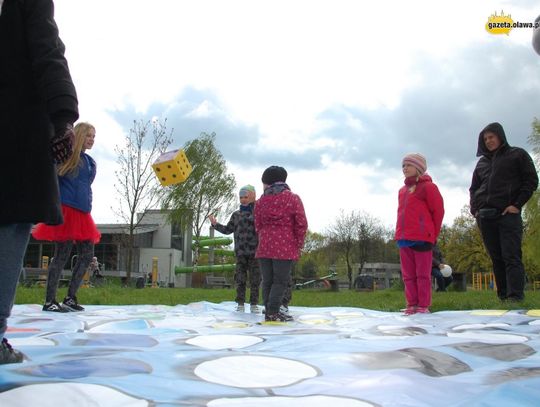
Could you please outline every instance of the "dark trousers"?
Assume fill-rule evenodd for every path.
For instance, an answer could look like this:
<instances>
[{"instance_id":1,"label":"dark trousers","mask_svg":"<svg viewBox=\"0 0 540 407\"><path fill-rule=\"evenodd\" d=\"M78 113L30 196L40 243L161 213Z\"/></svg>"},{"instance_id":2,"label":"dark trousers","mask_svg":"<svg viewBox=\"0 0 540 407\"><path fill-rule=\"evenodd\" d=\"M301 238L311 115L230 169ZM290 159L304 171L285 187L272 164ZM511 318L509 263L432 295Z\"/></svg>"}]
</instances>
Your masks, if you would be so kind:
<instances>
[{"instance_id":1,"label":"dark trousers","mask_svg":"<svg viewBox=\"0 0 540 407\"><path fill-rule=\"evenodd\" d=\"M292 265L292 260L283 260L264 258L259 259L260 268L262 275L262 292L264 305L266 314L270 315L278 313L279 309L282 304L283 298L290 280Z\"/></svg>"},{"instance_id":2,"label":"dark trousers","mask_svg":"<svg viewBox=\"0 0 540 407\"><path fill-rule=\"evenodd\" d=\"M292 299L292 291L294 284L293 277L292 279L292 274L291 272L287 286L285 290L283 298L282 303L283 306L288 307Z\"/></svg>"},{"instance_id":3,"label":"dark trousers","mask_svg":"<svg viewBox=\"0 0 540 407\"><path fill-rule=\"evenodd\" d=\"M432 278L433 276L436 280L437 284L437 291L446 291L446 288L451 284L453 280L452 276L446 277L444 277L442 273L438 267L433 267L431 272Z\"/></svg>"},{"instance_id":4,"label":"dark trousers","mask_svg":"<svg viewBox=\"0 0 540 407\"><path fill-rule=\"evenodd\" d=\"M69 258L73 245L73 241L67 241L63 242L56 242L54 256L49 267L48 272L46 295L46 304L56 300L58 286L62 271ZM82 282L83 277L94 255L94 244L90 241L76 241L77 253L77 259L72 271L72 275L67 294L68 297L75 297L78 290Z\"/></svg>"},{"instance_id":5,"label":"dark trousers","mask_svg":"<svg viewBox=\"0 0 540 407\"><path fill-rule=\"evenodd\" d=\"M507 214L494 219L476 219L481 232L484 244L493 264L493 271L497 288L497 294L500 299L511 299L520 300L524 299L525 272L522 260L522 253L521 249L523 229L521 214Z\"/></svg>"},{"instance_id":6,"label":"dark trousers","mask_svg":"<svg viewBox=\"0 0 540 407\"><path fill-rule=\"evenodd\" d=\"M246 299L246 288L247 282L249 279L250 293L250 305L257 305L259 300L259 292L261 280L261 274L258 261L253 256L237 256L236 261L236 269L234 278L236 285L236 302L239 304L244 304Z\"/></svg>"}]
</instances>

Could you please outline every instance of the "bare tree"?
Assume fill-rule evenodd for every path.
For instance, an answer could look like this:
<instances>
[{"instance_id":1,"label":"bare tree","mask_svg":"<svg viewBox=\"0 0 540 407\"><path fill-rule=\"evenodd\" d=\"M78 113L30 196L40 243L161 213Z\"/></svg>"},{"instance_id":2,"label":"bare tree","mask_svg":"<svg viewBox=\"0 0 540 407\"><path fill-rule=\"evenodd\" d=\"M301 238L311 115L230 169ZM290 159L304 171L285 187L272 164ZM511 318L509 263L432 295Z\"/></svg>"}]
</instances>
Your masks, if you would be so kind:
<instances>
[{"instance_id":1,"label":"bare tree","mask_svg":"<svg viewBox=\"0 0 540 407\"><path fill-rule=\"evenodd\" d=\"M383 240L385 231L379 220L364 212L353 212L351 216L354 218L354 226L356 241L358 261L360 269L358 270L361 272L365 263L374 256L372 254L377 244Z\"/></svg>"},{"instance_id":2,"label":"bare tree","mask_svg":"<svg viewBox=\"0 0 540 407\"><path fill-rule=\"evenodd\" d=\"M120 197L117 208L112 209L128 226L128 236L126 244L127 250L127 279L130 280L133 264L134 234L144 217L137 218L137 214L144 213L148 209L156 207L162 195L162 189L159 184L151 166L156 159L165 151L172 141L172 131L167 134L166 125L166 120L155 119L150 121L137 120L133 122L133 126L124 139L124 144L116 146L117 162L120 167L115 173L116 179L115 188Z\"/></svg>"},{"instance_id":3,"label":"bare tree","mask_svg":"<svg viewBox=\"0 0 540 407\"><path fill-rule=\"evenodd\" d=\"M345 259L347 267L347 274L349 282L349 289L352 289L353 280L352 279L352 264L353 250L355 246L356 232L356 220L354 212L346 214L341 210L339 215L336 219L333 225L331 225L326 233L330 240L330 244L335 247L337 251L341 253Z\"/></svg>"}]
</instances>

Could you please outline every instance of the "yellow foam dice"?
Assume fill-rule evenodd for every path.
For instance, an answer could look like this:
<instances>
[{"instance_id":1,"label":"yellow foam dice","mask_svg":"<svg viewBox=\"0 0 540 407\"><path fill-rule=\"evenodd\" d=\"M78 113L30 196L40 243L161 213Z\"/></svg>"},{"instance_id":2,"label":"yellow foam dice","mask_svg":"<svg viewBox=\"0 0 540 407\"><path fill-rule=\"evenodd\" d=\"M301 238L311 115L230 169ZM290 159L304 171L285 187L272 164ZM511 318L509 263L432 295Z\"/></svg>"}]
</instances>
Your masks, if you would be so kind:
<instances>
[{"instance_id":1,"label":"yellow foam dice","mask_svg":"<svg viewBox=\"0 0 540 407\"><path fill-rule=\"evenodd\" d=\"M163 153L152 165L152 167L162 185L165 186L177 184L185 181L189 176L192 171L192 167L185 154L184 150L180 149L175 150Z\"/></svg>"}]
</instances>

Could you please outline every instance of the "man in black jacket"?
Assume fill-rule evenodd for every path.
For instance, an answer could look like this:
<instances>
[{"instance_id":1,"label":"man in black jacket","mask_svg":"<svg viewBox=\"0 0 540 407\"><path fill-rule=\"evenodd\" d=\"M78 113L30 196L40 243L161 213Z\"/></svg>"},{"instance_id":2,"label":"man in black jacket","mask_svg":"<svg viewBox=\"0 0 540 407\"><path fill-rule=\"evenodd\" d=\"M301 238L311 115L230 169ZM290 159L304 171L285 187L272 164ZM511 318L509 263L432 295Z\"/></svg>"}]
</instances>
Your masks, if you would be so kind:
<instances>
[{"instance_id":1,"label":"man in black jacket","mask_svg":"<svg viewBox=\"0 0 540 407\"><path fill-rule=\"evenodd\" d=\"M538 176L531 156L522 148L509 146L503 127L498 123L490 123L479 133L477 154L480 158L474 171L470 188L470 211L476 218L487 251L491 257L498 296L501 300L520 301L524 299L525 272L522 260L521 244L523 231L521 210L538 186Z\"/></svg>"},{"instance_id":2,"label":"man in black jacket","mask_svg":"<svg viewBox=\"0 0 540 407\"><path fill-rule=\"evenodd\" d=\"M0 364L22 362L24 355L12 348L4 336L12 307L32 224L39 222L58 224L63 222L60 204L55 164L64 162L72 153L73 130L72 125L78 118L78 101L64 54L64 45L60 39L54 17L53 0L0 0L0 132L2 143L0 150L0 272Z\"/></svg>"}]
</instances>

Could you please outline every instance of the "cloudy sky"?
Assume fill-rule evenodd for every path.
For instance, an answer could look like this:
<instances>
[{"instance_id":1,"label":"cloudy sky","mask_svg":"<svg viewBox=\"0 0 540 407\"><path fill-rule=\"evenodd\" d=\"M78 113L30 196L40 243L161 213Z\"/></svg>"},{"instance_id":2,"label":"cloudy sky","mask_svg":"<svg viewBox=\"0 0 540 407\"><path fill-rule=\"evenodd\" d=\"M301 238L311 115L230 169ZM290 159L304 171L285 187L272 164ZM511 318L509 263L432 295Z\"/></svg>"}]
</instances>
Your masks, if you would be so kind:
<instances>
[{"instance_id":1,"label":"cloudy sky","mask_svg":"<svg viewBox=\"0 0 540 407\"><path fill-rule=\"evenodd\" d=\"M391 228L395 222L397 191L402 184L401 159L406 152L422 152L428 159L428 170L444 196L446 209L445 224L450 224L468 202L468 188L475 163L478 133L488 122L501 121L511 144L529 148L527 141L533 119L540 116L540 58L531 47L531 29L515 28L507 35L492 35L485 30L486 19L495 12L509 14L515 22L533 22L540 12L537 1L459 0L440 2L417 0L285 0L214 0L55 0L56 17L79 98L81 119L95 124L98 136L91 154L98 163L98 175L94 185L94 218L99 224L118 221L110 208L116 199L113 174L117 164L114 149L136 119L166 118L176 149L202 132L217 133L217 145L240 186L251 182L261 191L260 173L269 165L283 165L289 172L288 183L303 199L311 231L324 232L341 211L363 210Z\"/></svg>"}]
</instances>

